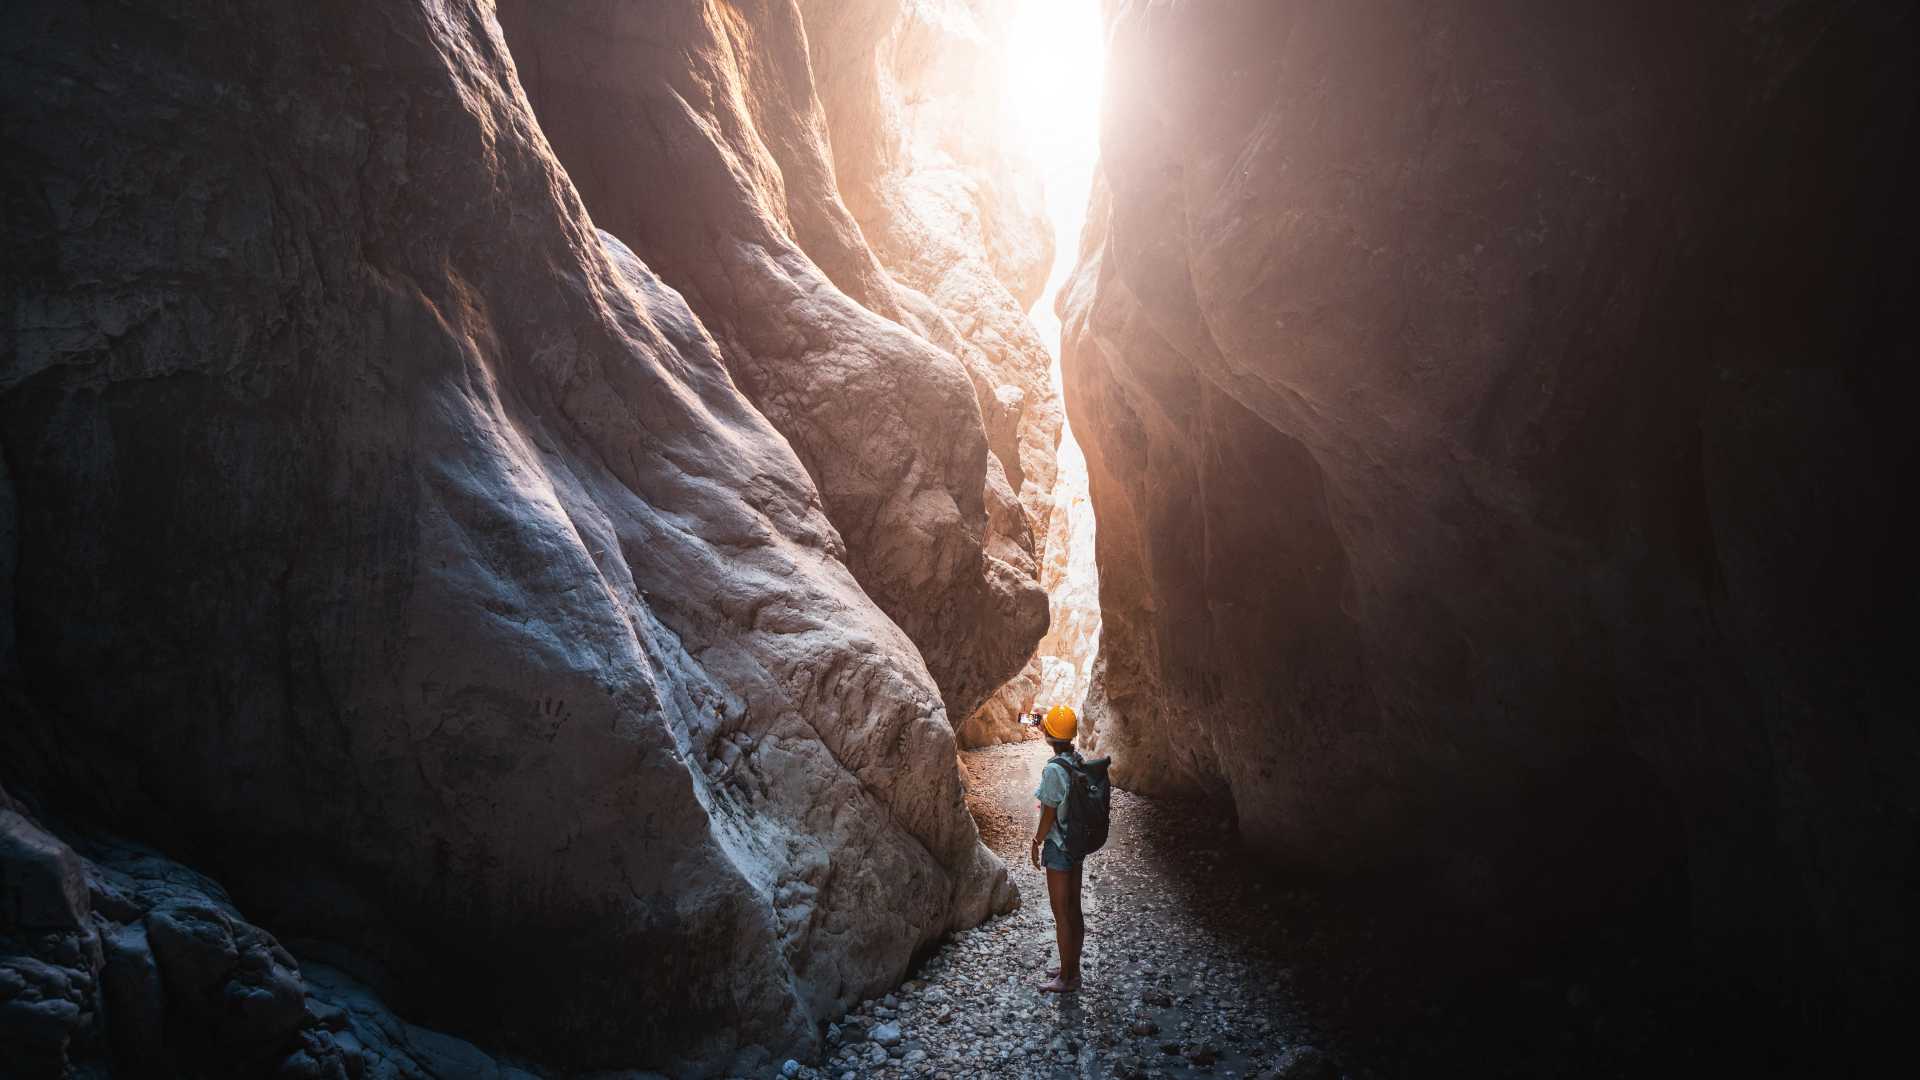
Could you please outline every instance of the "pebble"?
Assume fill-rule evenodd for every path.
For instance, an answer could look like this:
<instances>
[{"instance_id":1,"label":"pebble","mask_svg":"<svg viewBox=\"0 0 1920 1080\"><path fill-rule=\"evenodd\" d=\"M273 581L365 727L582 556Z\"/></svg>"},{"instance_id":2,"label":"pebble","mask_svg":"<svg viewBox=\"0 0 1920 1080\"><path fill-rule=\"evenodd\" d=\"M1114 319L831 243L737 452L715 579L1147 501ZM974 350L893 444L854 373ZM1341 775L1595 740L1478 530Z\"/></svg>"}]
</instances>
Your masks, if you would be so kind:
<instances>
[{"instance_id":1,"label":"pebble","mask_svg":"<svg viewBox=\"0 0 1920 1080\"><path fill-rule=\"evenodd\" d=\"M782 1064L781 1073L783 1077L790 1078L796 1077L799 1074L801 1067L797 1060L789 1059Z\"/></svg>"},{"instance_id":2,"label":"pebble","mask_svg":"<svg viewBox=\"0 0 1920 1080\"><path fill-rule=\"evenodd\" d=\"M1024 902L1013 912L954 935L906 982L826 1029L832 1071L815 1074L849 1080L1081 1076L1160 1080L1220 1069L1217 1075L1268 1076L1273 1067L1299 1060L1303 1079L1328 1058L1287 1055L1287 1043L1305 1028L1270 966L1241 955L1184 914L1208 898L1205 877L1176 881L1171 863L1141 835L1155 806L1128 793L1115 792L1115 832L1089 868L1083 900L1088 923L1083 990L1070 996L1042 995L1036 987L1054 963L1054 930L1043 877L1026 862L1026 836L984 836L1006 862ZM1009 813L1030 814L1038 767L1031 746L1016 745L966 753L971 798L993 799ZM1177 1029L1177 1037L1155 1042L1164 1027ZM1141 1014L1141 1003L1164 1011L1151 1018Z\"/></svg>"}]
</instances>

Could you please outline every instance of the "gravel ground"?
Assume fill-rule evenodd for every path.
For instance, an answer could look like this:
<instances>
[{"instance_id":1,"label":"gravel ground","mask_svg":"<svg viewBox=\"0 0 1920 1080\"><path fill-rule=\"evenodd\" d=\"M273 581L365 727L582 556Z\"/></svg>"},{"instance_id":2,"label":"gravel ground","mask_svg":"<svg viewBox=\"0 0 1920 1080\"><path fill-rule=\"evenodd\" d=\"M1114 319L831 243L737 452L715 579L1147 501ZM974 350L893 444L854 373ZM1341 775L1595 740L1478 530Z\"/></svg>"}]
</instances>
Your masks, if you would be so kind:
<instances>
[{"instance_id":1,"label":"gravel ground","mask_svg":"<svg viewBox=\"0 0 1920 1080\"><path fill-rule=\"evenodd\" d=\"M1216 822L1116 790L1112 833L1105 848L1089 859L1083 891L1087 930L1082 991L1067 996L1043 995L1036 990L1056 956L1044 877L1026 861L1036 817L1032 793L1048 753L1043 743L1029 742L964 753L971 805L987 843L1006 859L1023 896L1019 910L954 937L893 994L861 1004L829 1031L830 1059L822 1068L801 1068L800 1076L847 1078L1086 1077L1338 1077L1339 1073L1289 999L1292 974L1271 951L1249 949L1238 935L1215 928L1239 926L1270 938L1274 898L1262 894L1271 887L1222 871L1227 839Z\"/></svg>"},{"instance_id":2,"label":"gravel ground","mask_svg":"<svg viewBox=\"0 0 1920 1080\"><path fill-rule=\"evenodd\" d=\"M1722 983L1684 967L1684 953L1655 926L1610 922L1554 934L1496 913L1449 912L1420 884L1389 880L1338 888L1290 878L1239 853L1229 816L1115 791L1111 839L1088 863L1083 895L1088 927L1083 990L1068 996L1043 995L1036 990L1056 956L1043 876L1026 861L1037 814L1032 794L1049 751L1037 741L963 753L968 801L986 842L1006 860L1023 896L1020 910L949 939L893 994L862 1003L829 1030L828 1061L787 1074L806 1080L853 1078L1094 1078L1258 1077L1262 1080L1359 1080L1427 1076L1628 1078L1650 1075L1805 1074L1833 1071L1782 1066L1818 1060L1793 1018L1774 1009L1759 1013Z\"/></svg>"}]
</instances>

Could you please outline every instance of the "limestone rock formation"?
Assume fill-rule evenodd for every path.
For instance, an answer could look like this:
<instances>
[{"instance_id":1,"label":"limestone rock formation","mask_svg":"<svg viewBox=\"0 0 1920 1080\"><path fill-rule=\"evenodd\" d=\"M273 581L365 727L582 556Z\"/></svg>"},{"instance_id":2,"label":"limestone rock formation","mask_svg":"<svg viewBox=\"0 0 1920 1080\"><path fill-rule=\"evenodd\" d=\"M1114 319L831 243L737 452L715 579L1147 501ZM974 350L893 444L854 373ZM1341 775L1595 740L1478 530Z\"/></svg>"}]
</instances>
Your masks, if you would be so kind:
<instances>
[{"instance_id":1,"label":"limestone rock formation","mask_svg":"<svg viewBox=\"0 0 1920 1080\"><path fill-rule=\"evenodd\" d=\"M1044 532L1050 510L1062 410L1049 376L1053 357L1026 314L1040 296L1054 263L1052 235L1036 166L1008 138L1015 111L1047 105L1011 99L1004 73L1016 0L853 0L802 0L822 107L833 132L833 164L846 205L883 266L908 292L931 300L958 340L935 333L964 363L975 385L992 446L1036 533Z\"/></svg>"},{"instance_id":2,"label":"limestone rock formation","mask_svg":"<svg viewBox=\"0 0 1920 1080\"><path fill-rule=\"evenodd\" d=\"M1024 664L1046 625L1046 599L1038 587L1032 530L1019 511L1025 468L1050 485L1052 447L1041 434L1028 455L989 454L988 435L1019 421L997 395L1021 396L1013 363L994 370L968 341L1026 325L1020 307L991 274L993 247L1003 235L1046 234L1036 223L1020 219L960 233L924 258L952 265L952 286L931 297L897 283L867 243L881 233L876 220L857 221L843 201L835 170L838 147L893 133L889 116L848 116L845 136L815 94L807 28L793 0L612 6L587 0L503 0L499 9L516 64L545 130L598 225L622 239L689 300L740 387L793 446L820 490L825 511L847 543L848 564L866 591L916 642L955 720L965 717ZM906 207L887 207L924 241L936 234ZM1031 254L1001 259L1031 277ZM958 184L979 176L954 166Z\"/></svg>"},{"instance_id":3,"label":"limestone rock formation","mask_svg":"<svg viewBox=\"0 0 1920 1080\"><path fill-rule=\"evenodd\" d=\"M1081 711L1090 686L1100 641L1101 613L1095 550L1096 525L1087 486L1085 458L1077 444L1063 428L1052 506L1042 548L1041 583L1049 598L1050 626L1027 666L954 730L963 749L1039 737L1020 725L1020 717L1036 705L1064 704ZM1089 745L1097 745L1097 731L1088 724Z\"/></svg>"},{"instance_id":4,"label":"limestone rock formation","mask_svg":"<svg viewBox=\"0 0 1920 1080\"><path fill-rule=\"evenodd\" d=\"M0 789L0 1044L6 1076L62 1076L75 1067L113 1063L127 1075L266 1075L315 1078L460 1076L528 1080L534 1075L457 1038L408 1024L393 1014L374 992L337 969L318 964L302 966L271 934L246 921L219 884L140 845L96 837L82 855L43 828Z\"/></svg>"},{"instance_id":5,"label":"limestone rock formation","mask_svg":"<svg viewBox=\"0 0 1920 1080\"><path fill-rule=\"evenodd\" d=\"M1068 308L1067 403L1090 462L1105 629L1089 712L1121 783L1147 792L1229 792L1247 840L1297 866L1345 870L1417 863L1442 884L1436 897L1532 913L1658 908L1712 957L1837 1016L1909 978L1917 837L1913 664L1890 648L1913 572L1886 515L1914 457L1912 430L1913 137L1912 11L1896 3L1379 4L1114 4L1101 190Z\"/></svg>"},{"instance_id":6,"label":"limestone rock formation","mask_svg":"<svg viewBox=\"0 0 1920 1080\"><path fill-rule=\"evenodd\" d=\"M911 307L924 297L940 317L925 319L928 334L962 361L973 384L992 452L1019 502L1000 502L991 508L988 551L1021 570L1042 562L1052 509L1062 414L1049 372L1053 357L1026 314L1046 285L1054 255L1037 171L1007 139L1015 111L1046 105L1009 99L1004 71L1013 4L1005 0L951 0L906 4L898 0L802 0L822 107L833 132L834 170L851 215ZM988 699L962 710L948 698L961 745L974 746L1021 737L1016 717L1037 691L1038 661L1029 647L1025 666ZM1034 606L1022 626L1047 629L1046 612ZM1051 598L1043 568L1033 570Z\"/></svg>"},{"instance_id":7,"label":"limestone rock formation","mask_svg":"<svg viewBox=\"0 0 1920 1080\"><path fill-rule=\"evenodd\" d=\"M1062 412L1051 376L1052 354L1027 315L1047 283L1054 255L1038 172L1007 137L1019 109L1046 108L1048 103L1012 100L1004 74L1014 3L1009 0L943 0L907 4L897 0L801 0L821 104L831 132L834 170L847 207L911 313L930 303L935 315L918 320L927 335L962 361L974 387L994 459L1019 501L991 503L988 552L1021 571L1043 563L1054 506ZM1020 738L1017 715L1038 694L1040 661L1030 646L1021 655L1026 664L991 697L964 710L951 694L947 700L963 746ZM1047 629L1047 613L1038 604L1023 611L1022 629ZM1054 594L1042 565L1033 570L1050 599Z\"/></svg>"},{"instance_id":8,"label":"limestone rock formation","mask_svg":"<svg viewBox=\"0 0 1920 1080\"><path fill-rule=\"evenodd\" d=\"M108 822L218 878L274 937L340 945L335 960L409 1017L560 1068L663 1065L682 1075L753 1068L814 1047L821 1019L898 978L916 949L1012 900L963 806L941 685L869 590L920 636L942 618L967 632L923 637L950 696L983 695L1026 658L1016 628L1037 588L981 554L987 451L971 387L952 358L842 292L886 285L803 169L820 148L781 143L814 127L729 130L741 94L765 104L806 83L791 50L646 51L616 16L595 32L628 45L624 69L661 110L644 154L610 143L618 173L572 157L590 193L615 182L677 212L649 218L603 203L625 240L671 260L698 313L626 244L595 229L518 86L507 43L483 0L288 5L26 3L0 20L7 310L0 364L1 772L77 817ZM218 993L236 976L194 960L199 941L251 957L243 990L269 1035L294 1037L292 969L227 910L143 922L168 995ZM643 29L800 41L791 10L691 5ZM140 951L115 933L102 944L108 991L152 1002L144 962L115 977L114 957ZM837 233L848 258L829 279L787 233Z\"/></svg>"},{"instance_id":9,"label":"limestone rock formation","mask_svg":"<svg viewBox=\"0 0 1920 1080\"><path fill-rule=\"evenodd\" d=\"M1035 651L1038 668L1037 701L1083 709L1098 652L1102 625L1096 559L1096 522L1088 489L1086 459L1076 440L1063 438L1058 461L1058 477L1044 552L1041 579L1050 599L1051 619L1048 632Z\"/></svg>"}]
</instances>

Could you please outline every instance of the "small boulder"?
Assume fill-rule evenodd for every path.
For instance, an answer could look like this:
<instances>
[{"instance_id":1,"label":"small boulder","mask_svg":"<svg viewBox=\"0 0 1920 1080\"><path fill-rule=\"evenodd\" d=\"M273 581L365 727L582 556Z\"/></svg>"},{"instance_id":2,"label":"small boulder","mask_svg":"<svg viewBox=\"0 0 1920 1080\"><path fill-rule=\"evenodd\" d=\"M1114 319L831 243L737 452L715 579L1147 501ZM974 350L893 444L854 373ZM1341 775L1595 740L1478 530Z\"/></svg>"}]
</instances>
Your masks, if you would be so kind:
<instances>
[{"instance_id":1,"label":"small boulder","mask_svg":"<svg viewBox=\"0 0 1920 1080\"><path fill-rule=\"evenodd\" d=\"M166 997L159 969L150 946L145 925L138 922L119 927L103 938L104 964L102 981L108 1022L115 1051L124 1062L161 1061L165 1053L164 1036Z\"/></svg>"},{"instance_id":2,"label":"small boulder","mask_svg":"<svg viewBox=\"0 0 1920 1080\"><path fill-rule=\"evenodd\" d=\"M14 810L0 810L0 931L53 929L68 930L82 928L90 909L86 878L80 858L66 845Z\"/></svg>"},{"instance_id":3,"label":"small boulder","mask_svg":"<svg viewBox=\"0 0 1920 1080\"><path fill-rule=\"evenodd\" d=\"M285 1042L305 1021L305 989L294 960L266 931L234 919L212 904L188 901L157 908L146 917L145 930L170 1001L232 1060L246 1060Z\"/></svg>"}]
</instances>

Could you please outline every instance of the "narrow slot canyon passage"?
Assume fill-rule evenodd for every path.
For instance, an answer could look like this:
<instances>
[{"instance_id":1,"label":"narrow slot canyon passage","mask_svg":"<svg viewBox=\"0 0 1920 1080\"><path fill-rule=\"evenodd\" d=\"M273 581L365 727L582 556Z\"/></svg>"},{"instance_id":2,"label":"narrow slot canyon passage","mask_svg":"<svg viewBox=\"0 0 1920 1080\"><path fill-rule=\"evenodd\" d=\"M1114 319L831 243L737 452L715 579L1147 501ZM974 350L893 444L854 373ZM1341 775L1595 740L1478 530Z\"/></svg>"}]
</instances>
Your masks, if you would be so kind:
<instances>
[{"instance_id":1,"label":"narrow slot canyon passage","mask_svg":"<svg viewBox=\"0 0 1920 1080\"><path fill-rule=\"evenodd\" d=\"M1044 875L1029 863L1029 844L1038 816L1034 793L1050 750L1012 717L1061 704L1083 714L1100 628L1094 521L1083 454L1068 422L1062 425L1039 577L1050 598L1051 623L1029 663L962 733L961 766L971 812L987 845L1005 860L1023 901L1017 910L957 935L924 960L902 987L862 1003L829 1029L824 1075L842 1077L1147 1077L1252 1076L1275 1070L1298 1078L1339 1075L1311 1018L1292 1001L1290 957L1270 934L1278 905L1306 901L1230 867L1231 815L1220 807L1115 792L1113 834L1087 865L1082 905L1088 928L1083 991L1053 997L1036 989L1059 964ZM1013 21L1007 57L1006 136L1019 154L1037 164L1053 236L1054 263L1029 317L1052 355L1051 386L1060 395L1058 296L1075 268L1097 158L1102 34L1097 0L1022 5Z\"/></svg>"},{"instance_id":2,"label":"narrow slot canyon passage","mask_svg":"<svg viewBox=\"0 0 1920 1080\"><path fill-rule=\"evenodd\" d=\"M329 0L8 0L0 38L0 1079L781 1080L1369 1080L1429 1076L1860 1075L1900 1058L1920 964L1920 698L1903 624L1916 573L1896 511L1915 472L1915 7L1904 0L1537 0ZM1051 986L1067 854L1034 855L1049 744L1021 720L1038 709L1110 778L1111 835L1083 861L1084 979Z\"/></svg>"}]
</instances>

